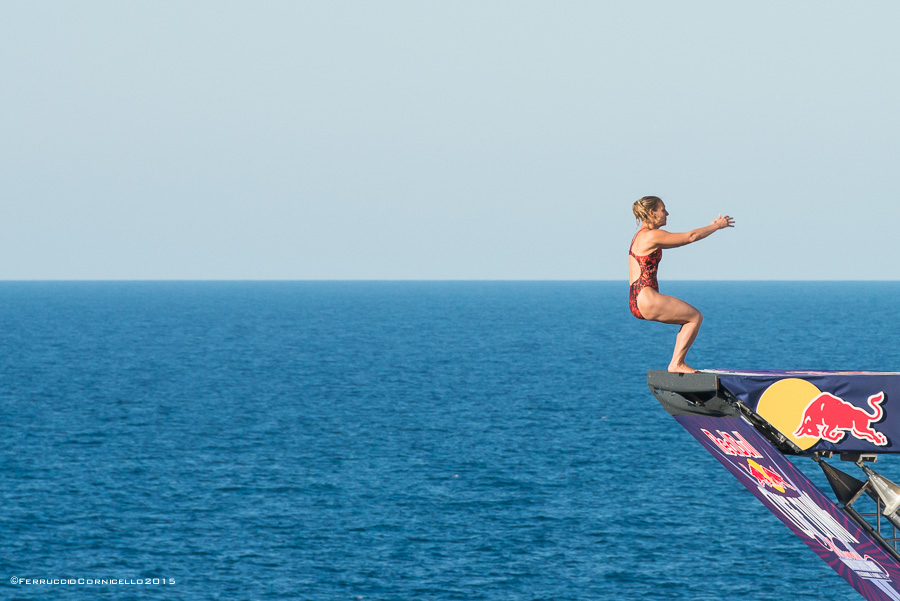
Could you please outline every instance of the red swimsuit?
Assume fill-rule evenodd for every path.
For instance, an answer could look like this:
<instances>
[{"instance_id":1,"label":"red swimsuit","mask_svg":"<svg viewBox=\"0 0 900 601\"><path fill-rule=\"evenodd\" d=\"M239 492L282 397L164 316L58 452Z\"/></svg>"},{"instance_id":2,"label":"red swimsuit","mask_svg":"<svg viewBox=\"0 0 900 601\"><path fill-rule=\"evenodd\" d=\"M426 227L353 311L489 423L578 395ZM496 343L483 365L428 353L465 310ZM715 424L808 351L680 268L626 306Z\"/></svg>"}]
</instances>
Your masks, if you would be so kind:
<instances>
[{"instance_id":1,"label":"red swimsuit","mask_svg":"<svg viewBox=\"0 0 900 601\"><path fill-rule=\"evenodd\" d=\"M660 248L645 256L638 256L633 253L632 249L634 241L639 233L648 228L642 228L635 235L629 248L629 255L635 258L639 265L640 269L640 276L630 285L630 291L629 302L631 311L634 316L639 319L644 319L637 305L637 299L641 290L646 287L650 287L657 291L659 290L657 278L657 274L658 266L662 256L662 249Z\"/></svg>"}]
</instances>

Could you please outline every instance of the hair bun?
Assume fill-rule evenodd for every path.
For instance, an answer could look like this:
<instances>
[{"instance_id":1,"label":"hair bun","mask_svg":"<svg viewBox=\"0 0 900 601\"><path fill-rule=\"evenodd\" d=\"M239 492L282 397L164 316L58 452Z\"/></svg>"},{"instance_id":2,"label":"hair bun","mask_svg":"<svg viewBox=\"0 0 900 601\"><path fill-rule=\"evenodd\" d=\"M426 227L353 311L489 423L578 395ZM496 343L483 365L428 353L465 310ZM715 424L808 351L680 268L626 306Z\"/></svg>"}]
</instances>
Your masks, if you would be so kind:
<instances>
[{"instance_id":1,"label":"hair bun","mask_svg":"<svg viewBox=\"0 0 900 601\"><path fill-rule=\"evenodd\" d=\"M638 222L647 222L651 212L657 209L662 200L656 196L645 196L633 203L633 213Z\"/></svg>"}]
</instances>

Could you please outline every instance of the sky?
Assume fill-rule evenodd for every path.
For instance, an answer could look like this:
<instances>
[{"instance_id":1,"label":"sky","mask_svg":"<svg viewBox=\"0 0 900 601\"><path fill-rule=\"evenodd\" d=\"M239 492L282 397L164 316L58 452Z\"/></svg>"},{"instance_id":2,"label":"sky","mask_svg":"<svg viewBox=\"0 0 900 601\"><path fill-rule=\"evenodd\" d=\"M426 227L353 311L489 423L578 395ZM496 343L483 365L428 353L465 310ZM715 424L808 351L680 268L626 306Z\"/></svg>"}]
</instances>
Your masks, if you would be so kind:
<instances>
[{"instance_id":1,"label":"sky","mask_svg":"<svg viewBox=\"0 0 900 601\"><path fill-rule=\"evenodd\" d=\"M627 280L627 246L636 229L630 205L645 194L661 196L670 212L668 231L685 231L708 224L720 213L734 216L737 225L688 247L665 251L660 280L894 280L900 277L895 225L900 217L900 36L900 4L892 1L764 0L758 2L613 0L207 1L59 2L11 0L0 6L0 207L0 280L334 280Z\"/></svg>"}]
</instances>

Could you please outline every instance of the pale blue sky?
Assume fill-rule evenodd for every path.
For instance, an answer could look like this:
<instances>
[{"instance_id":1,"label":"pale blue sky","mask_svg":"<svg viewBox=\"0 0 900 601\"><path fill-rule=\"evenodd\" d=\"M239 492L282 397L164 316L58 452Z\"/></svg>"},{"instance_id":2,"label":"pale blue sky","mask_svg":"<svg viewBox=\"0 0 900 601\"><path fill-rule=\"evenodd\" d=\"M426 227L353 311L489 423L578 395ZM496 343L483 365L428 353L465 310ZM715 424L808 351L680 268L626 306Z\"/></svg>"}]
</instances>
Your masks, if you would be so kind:
<instances>
[{"instance_id":1,"label":"pale blue sky","mask_svg":"<svg viewBox=\"0 0 900 601\"><path fill-rule=\"evenodd\" d=\"M705 225L721 212L735 216L737 226L690 247L665 253L660 279L899 279L900 265L893 229L900 216L900 78L899 4L895 2L779 1L376 1L46 2L6 1L0 9L0 145L0 191L5 209L0 230L0 279L626 279L626 249L635 229L630 204L645 193L663 196L671 213L668 230L679 231Z\"/></svg>"}]
</instances>

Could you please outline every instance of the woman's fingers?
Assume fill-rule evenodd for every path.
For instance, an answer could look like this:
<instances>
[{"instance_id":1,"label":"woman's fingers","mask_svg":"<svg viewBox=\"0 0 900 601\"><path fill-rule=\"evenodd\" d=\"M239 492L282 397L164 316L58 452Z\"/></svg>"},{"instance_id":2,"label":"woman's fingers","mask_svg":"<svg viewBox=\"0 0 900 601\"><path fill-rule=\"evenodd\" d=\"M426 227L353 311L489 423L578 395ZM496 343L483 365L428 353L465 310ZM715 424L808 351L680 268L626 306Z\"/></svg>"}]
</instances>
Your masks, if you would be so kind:
<instances>
[{"instance_id":1,"label":"woman's fingers","mask_svg":"<svg viewBox=\"0 0 900 601\"><path fill-rule=\"evenodd\" d=\"M719 215L713 222L713 224L720 228L729 227L734 227L734 219L730 216L727 215L723 217L720 213Z\"/></svg>"}]
</instances>

